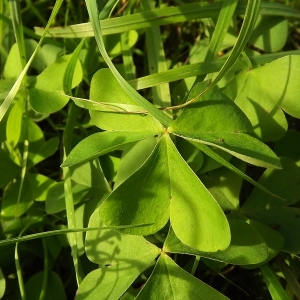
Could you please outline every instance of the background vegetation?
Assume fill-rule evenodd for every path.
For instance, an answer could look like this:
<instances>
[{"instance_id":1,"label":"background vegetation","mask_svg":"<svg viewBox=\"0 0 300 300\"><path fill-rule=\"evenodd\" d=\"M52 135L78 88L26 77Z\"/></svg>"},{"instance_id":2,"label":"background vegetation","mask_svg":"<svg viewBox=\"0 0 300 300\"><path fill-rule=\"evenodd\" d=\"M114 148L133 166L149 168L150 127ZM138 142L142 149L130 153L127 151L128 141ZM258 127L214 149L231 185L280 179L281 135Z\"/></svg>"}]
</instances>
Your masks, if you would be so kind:
<instances>
[{"instance_id":1,"label":"background vegetation","mask_svg":"<svg viewBox=\"0 0 300 300\"><path fill-rule=\"evenodd\" d=\"M0 197L1 201L0 254L0 298L5 299L215 299L299 299L300 207L300 124L299 83L300 1L225 0L221 1L103 0L94 1L4 0L0 2Z\"/></svg>"}]
</instances>

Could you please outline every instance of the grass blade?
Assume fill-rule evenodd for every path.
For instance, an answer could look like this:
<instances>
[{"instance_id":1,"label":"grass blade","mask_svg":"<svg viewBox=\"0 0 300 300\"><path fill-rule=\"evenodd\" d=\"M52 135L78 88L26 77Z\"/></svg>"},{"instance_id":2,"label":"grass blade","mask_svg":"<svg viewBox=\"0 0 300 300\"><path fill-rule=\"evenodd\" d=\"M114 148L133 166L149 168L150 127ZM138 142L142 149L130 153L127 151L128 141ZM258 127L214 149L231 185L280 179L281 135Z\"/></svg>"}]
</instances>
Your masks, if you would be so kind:
<instances>
[{"instance_id":1,"label":"grass blade","mask_svg":"<svg viewBox=\"0 0 300 300\"><path fill-rule=\"evenodd\" d=\"M61 229L44 232L32 234L4 240L0 240L0 247L17 243L45 237L62 234L65 234L77 232L84 232L102 230L117 230L127 228L129 228L152 225L150 224L138 224L136 225L112 226L100 227L86 228L66 229Z\"/></svg>"},{"instance_id":2,"label":"grass blade","mask_svg":"<svg viewBox=\"0 0 300 300\"><path fill-rule=\"evenodd\" d=\"M273 300L288 300L290 299L284 290L276 276L274 272L268 264L266 264L262 266L261 265L260 269L262 273L268 289Z\"/></svg>"},{"instance_id":3,"label":"grass blade","mask_svg":"<svg viewBox=\"0 0 300 300\"><path fill-rule=\"evenodd\" d=\"M236 42L230 54L226 60L220 71L216 77L206 89L200 94L194 98L188 101L183 104L171 107L165 109L179 109L184 107L188 105L198 99L204 94L214 87L232 68L246 45L251 35L253 29L255 25L256 20L259 14L260 4L261 6L261 0L248 0L248 4L246 10L244 21L243 23Z\"/></svg>"},{"instance_id":4,"label":"grass blade","mask_svg":"<svg viewBox=\"0 0 300 300\"><path fill-rule=\"evenodd\" d=\"M220 71L221 68L225 61L225 58L221 58L216 61L212 62L204 62L178 67L175 69L164 71L159 73L146 76L133 80L129 81L129 84L137 90L143 89L157 85L163 82L170 82L180 80L185 78L192 77L199 75L206 75L206 74ZM261 55L249 57L251 62L254 67L268 63L276 59L289 55L300 55L300 50L291 50L293 51L288 51ZM233 66L233 69L240 70L238 66Z\"/></svg>"},{"instance_id":5,"label":"grass blade","mask_svg":"<svg viewBox=\"0 0 300 300\"><path fill-rule=\"evenodd\" d=\"M216 26L208 47L208 51L206 56L205 58L205 62L209 62L215 60L218 52L221 46L228 29L230 25L235 12L238 1L236 0L224 0Z\"/></svg>"},{"instance_id":6,"label":"grass blade","mask_svg":"<svg viewBox=\"0 0 300 300\"><path fill-rule=\"evenodd\" d=\"M159 8L151 11L133 14L129 16L124 16L100 21L102 31L102 35L107 35L125 32L130 30L134 30L158 26L171 24L188 21L196 19L211 18L217 18L221 8L222 2L220 1L214 3L202 2L187 4L176 7ZM50 29L47 36L61 38L75 38L90 37L94 36L93 28L91 23L85 23L62 27L55 27ZM275 2L262 2L261 8L259 12L262 15L281 16L300 19L300 12L294 8ZM244 1L239 1L235 14L236 15L243 15L246 9L246 5ZM44 28L36 27L34 32L38 35L42 35Z\"/></svg>"},{"instance_id":7,"label":"grass blade","mask_svg":"<svg viewBox=\"0 0 300 300\"><path fill-rule=\"evenodd\" d=\"M98 19L98 10L96 2L91 0L86 0L86 4L88 9L88 11L92 24L95 35L96 40L100 53L114 75L116 79L127 94L136 102L138 106L142 106L144 108L155 118L165 126L169 126L173 120L169 117L150 103L135 91L120 74L115 67L111 61L105 49L102 36L100 23Z\"/></svg>"},{"instance_id":8,"label":"grass blade","mask_svg":"<svg viewBox=\"0 0 300 300\"><path fill-rule=\"evenodd\" d=\"M57 0L54 6L51 14L46 27L45 28L37 46L32 55L25 66L21 73L17 79L14 85L6 97L4 101L0 107L0 123L10 106L19 89L26 74L34 58L46 35L47 31L52 23L54 19L57 14L60 7L63 1L64 0Z\"/></svg>"},{"instance_id":9,"label":"grass blade","mask_svg":"<svg viewBox=\"0 0 300 300\"><path fill-rule=\"evenodd\" d=\"M148 62L148 66L150 74L155 74L164 71L168 69L166 64L165 55L160 29L158 26L153 26L153 27L146 29L146 42ZM152 88L153 102L154 104L160 107L171 106L170 89L168 83L163 83ZM141 2L143 7L145 11L152 9L150 5L149 0L142 0Z\"/></svg>"}]
</instances>

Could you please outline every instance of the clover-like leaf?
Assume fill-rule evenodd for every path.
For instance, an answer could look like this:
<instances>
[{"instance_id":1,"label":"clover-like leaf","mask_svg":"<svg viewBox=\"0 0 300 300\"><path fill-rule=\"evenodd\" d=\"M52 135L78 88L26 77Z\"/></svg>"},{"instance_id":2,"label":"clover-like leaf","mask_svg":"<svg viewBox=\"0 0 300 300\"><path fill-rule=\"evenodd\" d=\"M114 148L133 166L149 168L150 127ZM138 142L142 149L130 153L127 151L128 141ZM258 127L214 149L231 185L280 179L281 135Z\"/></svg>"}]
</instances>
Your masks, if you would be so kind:
<instances>
[{"instance_id":1,"label":"clover-like leaf","mask_svg":"<svg viewBox=\"0 0 300 300\"><path fill-rule=\"evenodd\" d=\"M215 200L180 155L169 136L167 134L162 136L158 144L144 164L130 177L115 189L109 197L104 201L100 207L100 216L107 225L125 225L149 224L149 226L124 229L126 233L146 235L154 233L163 227L167 222L170 216L172 226L176 234L181 241L193 248L204 251L213 252L226 249L230 241L230 232L228 223L224 214Z\"/></svg>"}]
</instances>

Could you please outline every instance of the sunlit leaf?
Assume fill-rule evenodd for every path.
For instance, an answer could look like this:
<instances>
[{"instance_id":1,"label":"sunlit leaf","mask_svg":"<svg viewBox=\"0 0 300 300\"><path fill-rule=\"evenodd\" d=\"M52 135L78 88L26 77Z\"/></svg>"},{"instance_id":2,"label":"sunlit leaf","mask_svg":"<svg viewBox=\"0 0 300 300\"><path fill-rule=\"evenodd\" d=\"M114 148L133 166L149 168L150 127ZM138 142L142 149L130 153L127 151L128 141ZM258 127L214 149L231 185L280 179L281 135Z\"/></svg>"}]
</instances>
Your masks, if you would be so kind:
<instances>
[{"instance_id":1,"label":"sunlit leaf","mask_svg":"<svg viewBox=\"0 0 300 300\"><path fill-rule=\"evenodd\" d=\"M229 247L225 250L214 253L207 253L195 250L181 243L174 233L172 229L170 230L167 238L164 244L164 251L174 253L178 253L202 256L203 257L218 261L224 262L230 264L243 265L260 263L267 259L267 247L262 238L253 227L241 220L230 220L231 240Z\"/></svg>"},{"instance_id":2,"label":"sunlit leaf","mask_svg":"<svg viewBox=\"0 0 300 300\"><path fill-rule=\"evenodd\" d=\"M162 125L151 116L147 112L144 108L137 106L137 104L130 95L126 93L109 69L100 69L93 77L91 84L90 97L91 101L107 104L108 108L120 103L120 107L116 106L115 108L117 112L112 111L108 113L96 111L94 109L90 111L92 121L94 124L102 129L107 130L140 131L142 129L146 131L153 130L161 131ZM144 114L132 114L124 112L124 107L128 111L144 111ZM126 107L125 104L130 106ZM104 104L102 108L105 108Z\"/></svg>"},{"instance_id":3,"label":"sunlit leaf","mask_svg":"<svg viewBox=\"0 0 300 300\"><path fill-rule=\"evenodd\" d=\"M251 131L251 126L249 121L240 109L228 98L216 90L210 93L206 93L204 97L186 107L183 112L169 127L168 131L176 135L198 143L202 143L219 148L249 163L264 167L280 168L280 160L270 148L258 140L244 133ZM204 85L197 85L194 89L200 90L204 88ZM189 95L189 98L193 96Z\"/></svg>"},{"instance_id":4,"label":"sunlit leaf","mask_svg":"<svg viewBox=\"0 0 300 300\"><path fill-rule=\"evenodd\" d=\"M65 167L88 161L96 157L110 152L117 149L122 149L126 145L130 143L154 136L157 132L153 131L147 132L148 131L142 132L108 132L104 132L96 133L86 138L79 143L71 152L67 158L62 165L62 167Z\"/></svg>"},{"instance_id":5,"label":"sunlit leaf","mask_svg":"<svg viewBox=\"0 0 300 300\"><path fill-rule=\"evenodd\" d=\"M103 203L100 207L100 216L106 224L153 224L148 226L136 228L126 229L125 232L129 233L146 235L156 232L164 226L168 220L170 215L172 225L176 234L182 242L198 250L215 252L220 249L225 249L229 245L230 239L229 227L226 219L218 204L193 172L179 154L168 135L164 135L160 140L158 144L150 156L139 169L116 189L112 193Z\"/></svg>"},{"instance_id":6,"label":"sunlit leaf","mask_svg":"<svg viewBox=\"0 0 300 300\"><path fill-rule=\"evenodd\" d=\"M179 267L168 255L163 252L158 260L154 270L147 282L138 295L136 299L138 300L159 299L166 299L175 300L188 299L211 300L222 300L229 299L203 282L197 279Z\"/></svg>"},{"instance_id":7,"label":"sunlit leaf","mask_svg":"<svg viewBox=\"0 0 300 300\"><path fill-rule=\"evenodd\" d=\"M161 252L158 248L140 236L126 235L113 230L104 230L102 231L92 231L87 233L85 245L86 254L91 261L95 263L100 264L100 268L93 271L87 275L79 287L76 297L78 299L118 299L126 290L136 278L155 258ZM99 209L95 209L89 223L89 227L100 227L104 225L99 216Z\"/></svg>"},{"instance_id":8,"label":"sunlit leaf","mask_svg":"<svg viewBox=\"0 0 300 300\"><path fill-rule=\"evenodd\" d=\"M36 112L48 114L59 110L67 104L69 98L60 94L64 91L63 80L64 74L71 56L67 55L59 58L52 64L43 71L30 86L29 90L30 103L32 107ZM82 78L82 69L79 61L76 66L72 83L72 89L79 84Z\"/></svg>"}]
</instances>

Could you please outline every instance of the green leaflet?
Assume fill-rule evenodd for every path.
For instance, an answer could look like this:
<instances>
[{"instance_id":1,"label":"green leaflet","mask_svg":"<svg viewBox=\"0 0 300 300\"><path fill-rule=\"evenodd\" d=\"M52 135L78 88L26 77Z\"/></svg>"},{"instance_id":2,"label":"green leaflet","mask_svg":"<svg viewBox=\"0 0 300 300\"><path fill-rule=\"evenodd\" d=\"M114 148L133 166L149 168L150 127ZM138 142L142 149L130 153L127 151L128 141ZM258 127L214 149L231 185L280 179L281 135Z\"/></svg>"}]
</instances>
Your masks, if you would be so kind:
<instances>
[{"instance_id":1,"label":"green leaflet","mask_svg":"<svg viewBox=\"0 0 300 300\"><path fill-rule=\"evenodd\" d=\"M285 133L287 129L287 121L283 112L284 111L296 118L300 118L300 111L297 99L298 91L298 72L300 64L300 56L298 55L284 57L273 61L263 66L250 70L242 72L233 80L229 83L224 92L232 98L235 102L247 115L253 125L255 134L264 141L274 141L280 139Z\"/></svg>"},{"instance_id":2,"label":"green leaflet","mask_svg":"<svg viewBox=\"0 0 300 300\"><path fill-rule=\"evenodd\" d=\"M108 229L103 231L92 231L86 234L85 249L87 256L91 261L100 265L100 268L89 273L85 278L79 287L76 298L77 300L82 299L118 299L123 294L136 278L155 258L160 253L160 249L150 243L143 237L130 235L122 234L115 230ZM96 209L90 219L89 228L93 228L104 225L99 216L99 209Z\"/></svg>"},{"instance_id":3,"label":"green leaflet","mask_svg":"<svg viewBox=\"0 0 300 300\"><path fill-rule=\"evenodd\" d=\"M115 78L122 88L126 94L132 98L136 105L141 106L147 111L148 111L150 115L162 124L167 126L171 123L171 119L163 112L159 110L144 98L132 88L129 84L120 74L115 67L108 55L104 45L102 33L101 29L101 25L98 18L98 10L97 3L90 0L86 0L86 4L91 21L93 28L94 33L98 48L103 58L109 67Z\"/></svg>"},{"instance_id":4,"label":"green leaflet","mask_svg":"<svg viewBox=\"0 0 300 300\"><path fill-rule=\"evenodd\" d=\"M300 184L300 171L296 164L292 160L288 158L281 158L282 170L267 169L263 174L257 182L268 189L273 193L278 196L282 198L282 199L272 197L271 195L267 195L259 189L255 188L254 189L247 201L242 208L243 211L247 211L258 210L276 207L281 207L295 204L300 200L299 196Z\"/></svg>"},{"instance_id":5,"label":"green leaflet","mask_svg":"<svg viewBox=\"0 0 300 300\"><path fill-rule=\"evenodd\" d=\"M100 207L100 218L107 224L150 224L142 228L125 229L126 233L146 235L156 232L166 224L169 218L176 234L182 242L193 248L203 251L214 252L218 250L227 248L230 241L230 233L228 224L224 214L215 200L179 154L173 143L168 135L164 135L146 162L129 178L115 189L111 195L104 201Z\"/></svg>"},{"instance_id":6,"label":"green leaflet","mask_svg":"<svg viewBox=\"0 0 300 300\"><path fill-rule=\"evenodd\" d=\"M224 91L230 98L234 100L236 104L247 116L251 122L256 136L265 142L278 140L284 135L287 129L287 122L283 112L274 102L271 96L265 91L263 86L257 80L254 75L260 68L241 72L227 85Z\"/></svg>"},{"instance_id":7,"label":"green leaflet","mask_svg":"<svg viewBox=\"0 0 300 300\"><path fill-rule=\"evenodd\" d=\"M186 107L180 116L169 126L168 131L174 134L197 143L202 143L219 148L247 162L258 166L267 167L280 168L280 161L273 151L267 146L258 140L243 133L251 131L251 125L248 119L243 113L230 99L215 90L213 93L206 94L206 96ZM205 85L196 85L194 89L201 90ZM195 92L193 90L189 96L190 99ZM206 100L208 98L213 100Z\"/></svg>"},{"instance_id":8,"label":"green leaflet","mask_svg":"<svg viewBox=\"0 0 300 300\"><path fill-rule=\"evenodd\" d=\"M59 58L52 64L43 71L30 86L28 90L29 95L30 99L30 104L35 111L41 113L49 114L59 110L67 104L69 98L59 93L64 92L64 85L63 87L64 77L65 71L71 58L71 55L67 55ZM73 78L71 87L73 88L81 82L82 78L82 70L81 66L79 62L77 62Z\"/></svg>"},{"instance_id":9,"label":"green leaflet","mask_svg":"<svg viewBox=\"0 0 300 300\"><path fill-rule=\"evenodd\" d=\"M137 104L132 98L121 86L113 74L109 69L100 69L93 77L91 84L90 94L90 98L93 102L94 107L89 107L92 121L95 125L104 130L140 131L143 130L147 131L152 130L162 131L163 126L150 115L148 113L143 107L137 105ZM100 103L98 107L104 107L101 109L109 109L111 112L102 112L98 111L96 102ZM81 104L87 107L88 103L84 103L74 99L74 100L77 105ZM143 113L135 113L139 111Z\"/></svg>"},{"instance_id":10,"label":"green leaflet","mask_svg":"<svg viewBox=\"0 0 300 300\"><path fill-rule=\"evenodd\" d=\"M254 264L246 266L242 266L248 269L251 269L256 268L264 264L265 264L272 259L283 249L284 243L284 239L282 235L278 232L270 227L263 224L254 220L248 220L249 224L255 228L255 229L263 239L267 246L268 258L263 262L258 264Z\"/></svg>"},{"instance_id":11,"label":"green leaflet","mask_svg":"<svg viewBox=\"0 0 300 300\"><path fill-rule=\"evenodd\" d=\"M71 152L61 166L66 167L80 163L85 162L99 156L110 152L117 149L122 149L125 145L153 136L158 133L154 131L146 132L113 132L107 131L105 132L96 133L86 138L79 143Z\"/></svg>"},{"instance_id":12,"label":"green leaflet","mask_svg":"<svg viewBox=\"0 0 300 300\"><path fill-rule=\"evenodd\" d=\"M231 241L229 247L225 250L214 253L207 253L195 250L188 247L179 241L171 227L166 240L165 241L163 250L167 252L202 256L203 257L218 261L224 262L230 264L242 265L255 264L265 261L268 257L266 244L263 239L252 226L241 220L231 220L229 221L231 232Z\"/></svg>"},{"instance_id":13,"label":"green leaflet","mask_svg":"<svg viewBox=\"0 0 300 300\"><path fill-rule=\"evenodd\" d=\"M256 25L251 35L249 42L254 45L258 48L263 50L267 52L276 52L281 50L284 46L288 37L288 21L286 18L278 16L279 17L273 16L259 16L257 20Z\"/></svg>"},{"instance_id":14,"label":"green leaflet","mask_svg":"<svg viewBox=\"0 0 300 300\"><path fill-rule=\"evenodd\" d=\"M269 208L257 210L249 211L244 210L243 213L249 217L254 219L278 231L284 238L284 242L283 251L291 253L300 254L300 233L299 235L300 229L299 219L300 213L300 209L291 207L275 207L273 208Z\"/></svg>"},{"instance_id":15,"label":"green leaflet","mask_svg":"<svg viewBox=\"0 0 300 300\"><path fill-rule=\"evenodd\" d=\"M217 291L191 275L178 266L167 254L163 252L158 260L154 270L151 275L146 284L142 289L136 298L138 300L148 300L165 299L176 300L187 299L210 300L224 300L229 299Z\"/></svg>"},{"instance_id":16,"label":"green leaflet","mask_svg":"<svg viewBox=\"0 0 300 300\"><path fill-rule=\"evenodd\" d=\"M268 93L273 100L275 105L279 106L286 112L292 116L296 118L300 118L300 109L298 104L297 97L299 92L298 88L298 84L300 61L300 55L293 55L291 56L286 56L282 58L276 60L260 68L253 70L254 74L253 75L266 92Z\"/></svg>"}]
</instances>

